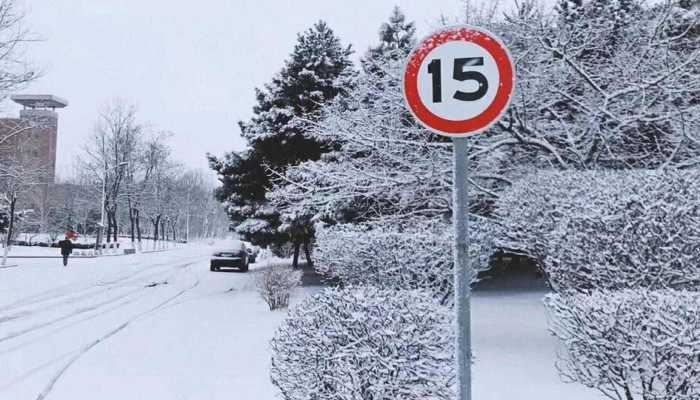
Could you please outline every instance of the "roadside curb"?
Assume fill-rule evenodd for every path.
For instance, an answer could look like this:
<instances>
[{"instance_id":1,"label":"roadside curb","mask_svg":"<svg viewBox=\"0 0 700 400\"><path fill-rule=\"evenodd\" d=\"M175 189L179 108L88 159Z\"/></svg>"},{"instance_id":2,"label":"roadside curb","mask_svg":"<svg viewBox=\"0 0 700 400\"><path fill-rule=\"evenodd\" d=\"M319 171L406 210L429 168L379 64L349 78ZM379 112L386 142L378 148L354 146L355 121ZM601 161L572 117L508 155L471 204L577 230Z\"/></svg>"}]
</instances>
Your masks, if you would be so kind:
<instances>
[{"instance_id":1,"label":"roadside curb","mask_svg":"<svg viewBox=\"0 0 700 400\"><path fill-rule=\"evenodd\" d=\"M171 248L173 249L156 250L152 250L139 252L132 254L107 254L101 255L81 256L83 255L70 256L70 259L91 259L105 257L117 257L133 255L155 253L159 253L182 249L180 248ZM62 259L62 256L8 256L7 259Z\"/></svg>"},{"instance_id":2,"label":"roadside curb","mask_svg":"<svg viewBox=\"0 0 700 400\"><path fill-rule=\"evenodd\" d=\"M62 256L9 256L6 258L11 259L62 259ZM87 258L97 258L97 256L72 256L69 258L73 259L78 258L78 259Z\"/></svg>"}]
</instances>

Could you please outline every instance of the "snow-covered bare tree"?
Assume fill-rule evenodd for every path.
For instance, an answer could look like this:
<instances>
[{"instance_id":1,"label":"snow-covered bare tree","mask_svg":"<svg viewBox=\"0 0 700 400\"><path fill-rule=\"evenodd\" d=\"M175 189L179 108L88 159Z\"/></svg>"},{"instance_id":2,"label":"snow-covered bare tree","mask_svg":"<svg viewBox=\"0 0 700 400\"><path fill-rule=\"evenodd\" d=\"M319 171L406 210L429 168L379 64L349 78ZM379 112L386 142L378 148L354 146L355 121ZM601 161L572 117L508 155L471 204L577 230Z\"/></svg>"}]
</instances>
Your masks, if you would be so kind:
<instances>
[{"instance_id":1,"label":"snow-covered bare tree","mask_svg":"<svg viewBox=\"0 0 700 400\"><path fill-rule=\"evenodd\" d=\"M700 294L695 292L668 290L655 291L641 290L623 290L619 291L595 291L591 293L568 296L556 294L547 296L545 303L551 317L551 330L561 343L558 367L565 380L579 383L598 390L611 400L696 399L700 397Z\"/></svg>"},{"instance_id":2,"label":"snow-covered bare tree","mask_svg":"<svg viewBox=\"0 0 700 400\"><path fill-rule=\"evenodd\" d=\"M129 159L124 167L124 198L126 202L128 214L129 234L132 244L136 244L140 248L142 241L142 211L144 200L147 194L148 185L151 183L155 167L153 152L157 152L163 146L167 135L160 133L152 133L147 135L141 135L136 136L134 146L134 151L129 153Z\"/></svg>"},{"instance_id":3,"label":"snow-covered bare tree","mask_svg":"<svg viewBox=\"0 0 700 400\"><path fill-rule=\"evenodd\" d=\"M170 158L170 150L162 141L154 140L147 144L146 156L148 165L152 168L151 177L147 184L144 205L144 211L151 224L154 246L157 245L159 239L164 240L165 236L165 219L168 213L168 208L170 204L174 185L174 172L173 164Z\"/></svg>"},{"instance_id":4,"label":"snow-covered bare tree","mask_svg":"<svg viewBox=\"0 0 700 400\"><path fill-rule=\"evenodd\" d=\"M86 145L83 156L79 160L82 169L88 173L92 178L95 189L98 193L104 186L104 209L107 220L106 238L108 242L112 240L117 241L117 236L119 232L118 211L125 193L125 180L128 172L127 168L129 164L135 162L138 149L139 138L142 132L142 126L136 121L136 107L121 99L114 99L100 111L92 140Z\"/></svg>"},{"instance_id":5,"label":"snow-covered bare tree","mask_svg":"<svg viewBox=\"0 0 700 400\"><path fill-rule=\"evenodd\" d=\"M202 232L198 227L202 226L198 223L203 219L203 215L211 211L209 199L213 197L213 184L209 184L203 172L202 171L190 170L183 173L178 179L176 183L177 196L181 211L180 229L178 229L179 234L185 241L189 240L191 236L196 237L203 237Z\"/></svg>"},{"instance_id":6,"label":"snow-covered bare tree","mask_svg":"<svg viewBox=\"0 0 700 400\"><path fill-rule=\"evenodd\" d=\"M426 292L386 290L366 287L346 289L327 289L303 302L291 310L272 340L272 381L280 389L283 400L327 399L350 400L381 399L423 400L454 399L453 341L454 335L451 314L448 309L440 306Z\"/></svg>"},{"instance_id":7,"label":"snow-covered bare tree","mask_svg":"<svg viewBox=\"0 0 700 400\"><path fill-rule=\"evenodd\" d=\"M36 191L41 191L46 185L46 167L35 155L37 146L35 135L21 134L2 144L11 146L11 151L2 151L3 156L0 165L0 208L3 212L6 222L3 259L2 257L2 265L6 265L8 253L11 249L13 237L16 233L15 227L17 222L18 211L25 215L27 210L18 210L20 200L24 204L28 198L34 195Z\"/></svg>"},{"instance_id":8,"label":"snow-covered bare tree","mask_svg":"<svg viewBox=\"0 0 700 400\"><path fill-rule=\"evenodd\" d=\"M0 101L4 100L11 94L22 88L40 76L39 70L29 62L26 56L27 45L38 40L25 26L25 14L16 0L0 0Z\"/></svg>"},{"instance_id":9,"label":"snow-covered bare tree","mask_svg":"<svg viewBox=\"0 0 700 400\"><path fill-rule=\"evenodd\" d=\"M510 14L500 29L515 59L517 74L517 93L508 113L495 129L492 145L481 151L492 151L499 148L507 152L509 163L562 168L645 168L671 165L690 167L700 162L698 140L700 117L698 95L700 80L697 12L683 9L671 1L651 6L636 0L617 0L613 1L562 1L558 7L559 13L552 14L534 6L532 2L522 2L518 10Z\"/></svg>"}]
</instances>

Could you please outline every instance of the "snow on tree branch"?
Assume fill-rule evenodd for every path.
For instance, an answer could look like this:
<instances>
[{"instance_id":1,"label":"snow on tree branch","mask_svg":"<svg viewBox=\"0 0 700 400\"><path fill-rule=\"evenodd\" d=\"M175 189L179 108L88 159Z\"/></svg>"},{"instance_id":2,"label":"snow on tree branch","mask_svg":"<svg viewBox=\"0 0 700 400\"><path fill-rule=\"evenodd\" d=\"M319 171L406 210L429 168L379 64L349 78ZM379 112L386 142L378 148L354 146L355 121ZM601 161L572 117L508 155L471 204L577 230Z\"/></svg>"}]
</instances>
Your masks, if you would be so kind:
<instances>
[{"instance_id":1,"label":"snow on tree branch","mask_svg":"<svg viewBox=\"0 0 700 400\"><path fill-rule=\"evenodd\" d=\"M348 400L373 399L431 400L454 399L453 334L451 312L440 306L426 292L387 290L366 288L328 289L306 300L292 310L277 332L271 344L273 352L271 378L285 400L328 399Z\"/></svg>"},{"instance_id":2,"label":"snow on tree branch","mask_svg":"<svg viewBox=\"0 0 700 400\"><path fill-rule=\"evenodd\" d=\"M546 297L545 303L551 316L550 328L561 344L558 367L564 379L597 389L612 400L659 400L664 399L687 400L700 398L700 294L696 292L665 290L658 291L638 290L596 291L591 293L566 296L555 294Z\"/></svg>"},{"instance_id":3,"label":"snow on tree branch","mask_svg":"<svg viewBox=\"0 0 700 400\"><path fill-rule=\"evenodd\" d=\"M318 229L316 248L313 258L317 270L326 275L340 280L344 285L367 285L385 288L400 289L423 289L429 292L443 304L451 304L453 291L453 278L452 227L444 223L415 220L402 226L387 226L382 224L340 225ZM492 250L491 243L493 233L487 221L483 219L475 219L470 228L470 258L474 274L472 279L476 282L478 272L487 269Z\"/></svg>"},{"instance_id":4,"label":"snow on tree branch","mask_svg":"<svg viewBox=\"0 0 700 400\"><path fill-rule=\"evenodd\" d=\"M538 260L545 271L553 288L558 291L583 290L594 288L691 288L700 284L700 269L697 264L700 251L698 240L700 236L700 173L696 170L545 172L528 176L517 183L498 200L496 216L502 226L501 246L523 252Z\"/></svg>"}]
</instances>

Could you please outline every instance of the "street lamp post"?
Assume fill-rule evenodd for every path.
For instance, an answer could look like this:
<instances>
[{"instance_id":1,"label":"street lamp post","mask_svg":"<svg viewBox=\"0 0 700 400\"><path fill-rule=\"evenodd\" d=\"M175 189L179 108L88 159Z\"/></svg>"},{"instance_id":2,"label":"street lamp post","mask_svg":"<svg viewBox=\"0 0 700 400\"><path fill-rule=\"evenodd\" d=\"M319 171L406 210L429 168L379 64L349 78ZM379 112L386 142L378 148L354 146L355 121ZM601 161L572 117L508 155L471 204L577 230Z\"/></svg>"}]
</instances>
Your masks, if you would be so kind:
<instances>
[{"instance_id":1,"label":"street lamp post","mask_svg":"<svg viewBox=\"0 0 700 400\"><path fill-rule=\"evenodd\" d=\"M98 224L98 228L95 247L96 251L101 253L101 244L102 238L104 235L105 220L104 222L105 214L105 210L106 192L106 188L107 172L113 170L117 170L129 164L126 162L122 162L111 168L108 168L106 161L103 168L102 190L101 199L101 214L100 223Z\"/></svg>"}]
</instances>

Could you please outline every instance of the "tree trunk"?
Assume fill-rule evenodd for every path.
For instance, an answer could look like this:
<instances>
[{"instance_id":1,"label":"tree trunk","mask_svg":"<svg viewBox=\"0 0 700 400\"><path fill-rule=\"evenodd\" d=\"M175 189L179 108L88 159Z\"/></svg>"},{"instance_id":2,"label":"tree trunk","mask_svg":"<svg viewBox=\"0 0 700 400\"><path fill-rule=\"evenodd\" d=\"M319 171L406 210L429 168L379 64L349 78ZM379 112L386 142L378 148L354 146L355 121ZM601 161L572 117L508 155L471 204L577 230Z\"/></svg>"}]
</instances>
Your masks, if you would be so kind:
<instances>
[{"instance_id":1,"label":"tree trunk","mask_svg":"<svg viewBox=\"0 0 700 400\"><path fill-rule=\"evenodd\" d=\"M3 254L2 264L3 266L7 265L7 260L8 254L11 249L11 245L14 227L15 219L16 197L12 197L10 204L10 220L8 226L5 247Z\"/></svg>"},{"instance_id":2,"label":"tree trunk","mask_svg":"<svg viewBox=\"0 0 700 400\"><path fill-rule=\"evenodd\" d=\"M301 244L300 242L295 242L297 241L293 242L294 248L293 264L292 265L293 268L296 269L298 268L298 261Z\"/></svg>"},{"instance_id":3,"label":"tree trunk","mask_svg":"<svg viewBox=\"0 0 700 400\"><path fill-rule=\"evenodd\" d=\"M137 239L140 244L142 240L142 234L140 224L140 211L137 209L134 210L135 214L135 223L136 225Z\"/></svg>"},{"instance_id":4,"label":"tree trunk","mask_svg":"<svg viewBox=\"0 0 700 400\"><path fill-rule=\"evenodd\" d=\"M132 243L136 242L135 241L135 221L133 215L133 213L130 213L130 238Z\"/></svg>"},{"instance_id":5,"label":"tree trunk","mask_svg":"<svg viewBox=\"0 0 700 400\"><path fill-rule=\"evenodd\" d=\"M132 246L135 241L135 209L133 208L131 200L128 200L129 217L130 221L130 235L132 244Z\"/></svg>"},{"instance_id":6,"label":"tree trunk","mask_svg":"<svg viewBox=\"0 0 700 400\"><path fill-rule=\"evenodd\" d=\"M115 243L118 242L118 223L116 215L116 208L112 213L112 217L113 235L113 240Z\"/></svg>"},{"instance_id":7,"label":"tree trunk","mask_svg":"<svg viewBox=\"0 0 700 400\"><path fill-rule=\"evenodd\" d=\"M151 218L152 223L154 228L153 233L153 238L155 244L159 240L159 235L158 237L160 222L160 215L159 215L154 218Z\"/></svg>"},{"instance_id":8,"label":"tree trunk","mask_svg":"<svg viewBox=\"0 0 700 400\"><path fill-rule=\"evenodd\" d=\"M308 267L311 268L313 267L313 263L311 257L311 249L310 240L307 238L304 242L304 249Z\"/></svg>"},{"instance_id":9,"label":"tree trunk","mask_svg":"<svg viewBox=\"0 0 700 400\"><path fill-rule=\"evenodd\" d=\"M188 242L189 242L190 230L190 215L189 210L186 216L186 220L185 237L185 241Z\"/></svg>"},{"instance_id":10,"label":"tree trunk","mask_svg":"<svg viewBox=\"0 0 700 400\"><path fill-rule=\"evenodd\" d=\"M109 243L110 243L111 239L111 231L112 227L111 223L110 212L108 211L106 211L107 220L106 234L106 242Z\"/></svg>"}]
</instances>

